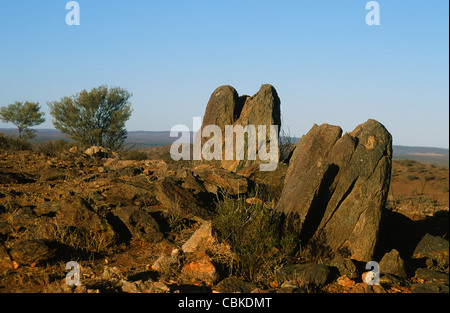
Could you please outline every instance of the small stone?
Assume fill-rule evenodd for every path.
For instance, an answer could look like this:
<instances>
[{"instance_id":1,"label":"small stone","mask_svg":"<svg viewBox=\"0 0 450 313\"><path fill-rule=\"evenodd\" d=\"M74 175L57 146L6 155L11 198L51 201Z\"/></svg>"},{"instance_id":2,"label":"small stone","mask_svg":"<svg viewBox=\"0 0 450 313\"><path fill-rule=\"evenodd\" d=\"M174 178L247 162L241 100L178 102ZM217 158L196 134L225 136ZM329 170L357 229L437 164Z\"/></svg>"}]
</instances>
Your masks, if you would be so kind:
<instances>
[{"instance_id":1,"label":"small stone","mask_svg":"<svg viewBox=\"0 0 450 313\"><path fill-rule=\"evenodd\" d=\"M347 277L348 276L343 275L337 279L337 283L342 286L345 287L351 287L355 286L355 281L352 280Z\"/></svg>"},{"instance_id":2,"label":"small stone","mask_svg":"<svg viewBox=\"0 0 450 313\"><path fill-rule=\"evenodd\" d=\"M218 277L218 273L217 273L216 269L206 254L202 254L198 253L198 259L184 266L182 270L182 274L189 279L199 280L204 282L208 284L212 284L217 281Z\"/></svg>"},{"instance_id":3,"label":"small stone","mask_svg":"<svg viewBox=\"0 0 450 313\"><path fill-rule=\"evenodd\" d=\"M74 153L78 152L78 147L76 146L74 146L70 148L69 151L70 153Z\"/></svg>"},{"instance_id":4,"label":"small stone","mask_svg":"<svg viewBox=\"0 0 450 313\"><path fill-rule=\"evenodd\" d=\"M154 288L158 289L164 292L169 292L170 290L170 289L165 283L158 281L153 284Z\"/></svg>"}]
</instances>

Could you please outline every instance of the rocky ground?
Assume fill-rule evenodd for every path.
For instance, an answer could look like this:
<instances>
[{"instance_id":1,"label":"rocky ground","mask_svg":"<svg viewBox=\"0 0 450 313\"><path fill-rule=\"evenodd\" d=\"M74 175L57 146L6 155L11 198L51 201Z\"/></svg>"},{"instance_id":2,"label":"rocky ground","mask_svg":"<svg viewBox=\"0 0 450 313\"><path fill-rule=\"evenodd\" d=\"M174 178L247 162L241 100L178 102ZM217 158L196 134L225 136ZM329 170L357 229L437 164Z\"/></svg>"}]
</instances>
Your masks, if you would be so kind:
<instances>
[{"instance_id":1,"label":"rocky ground","mask_svg":"<svg viewBox=\"0 0 450 313\"><path fill-rule=\"evenodd\" d=\"M90 293L119 292L175 293L180 292L259 292L282 293L305 292L354 293L374 293L449 292L448 231L448 170L419 164L408 165L400 160L393 163L393 177L388 205L384 212L379 241L385 243L378 260L381 270L380 285L370 286L363 282L365 263L337 255L330 259L305 258L298 254L293 262L278 265L264 277L252 281L241 276L228 265L235 256L232 247L218 239L211 218L214 214L214 206L221 192L226 191L228 196L246 199L247 204L260 203L272 208L279 195L288 166L281 163L276 172L262 173L254 170L251 166L235 173L210 165L194 165L188 162L172 162L166 158L137 161L103 157L92 152L88 155L76 148L56 154L27 151L0 151L0 292L86 292ZM81 266L81 286L67 286L66 281L68 261L77 261ZM415 192L409 192L405 185L416 184ZM264 192L254 193L255 186L265 186Z\"/></svg>"}]
</instances>

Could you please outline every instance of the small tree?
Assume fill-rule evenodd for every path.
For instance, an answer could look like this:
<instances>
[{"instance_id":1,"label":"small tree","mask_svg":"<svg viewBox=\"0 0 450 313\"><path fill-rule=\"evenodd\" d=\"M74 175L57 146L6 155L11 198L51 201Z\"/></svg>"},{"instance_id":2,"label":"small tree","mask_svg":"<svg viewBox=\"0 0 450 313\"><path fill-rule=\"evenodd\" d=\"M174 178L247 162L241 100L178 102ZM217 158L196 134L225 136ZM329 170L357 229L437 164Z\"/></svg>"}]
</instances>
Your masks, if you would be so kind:
<instances>
[{"instance_id":1,"label":"small tree","mask_svg":"<svg viewBox=\"0 0 450 313\"><path fill-rule=\"evenodd\" d=\"M127 135L125 124L131 115L131 104L127 101L132 95L126 90L118 87L110 88L101 85L100 87L94 88L89 92L85 90L71 97L64 97L59 102L55 101L48 104L50 108L50 112L54 119L53 123L55 127L72 138L84 144L101 146L115 150L122 148Z\"/></svg>"},{"instance_id":2,"label":"small tree","mask_svg":"<svg viewBox=\"0 0 450 313\"><path fill-rule=\"evenodd\" d=\"M41 124L45 122L44 113L40 112L40 108L39 103L29 102L28 101L22 102L17 101L13 104L9 104L8 106L0 108L0 117L3 122L8 123L13 123L18 129L18 133L19 139L28 138L32 138L35 136L34 131L29 127L35 126Z\"/></svg>"}]
</instances>

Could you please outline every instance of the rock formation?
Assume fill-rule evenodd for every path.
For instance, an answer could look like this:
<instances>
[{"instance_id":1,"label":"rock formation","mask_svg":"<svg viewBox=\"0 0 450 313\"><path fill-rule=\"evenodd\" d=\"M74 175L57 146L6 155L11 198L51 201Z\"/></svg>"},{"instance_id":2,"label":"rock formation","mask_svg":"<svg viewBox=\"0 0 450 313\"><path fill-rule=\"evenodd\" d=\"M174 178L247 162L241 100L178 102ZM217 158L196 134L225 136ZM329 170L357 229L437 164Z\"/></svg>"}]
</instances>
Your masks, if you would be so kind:
<instances>
[{"instance_id":1,"label":"rock formation","mask_svg":"<svg viewBox=\"0 0 450 313\"><path fill-rule=\"evenodd\" d=\"M299 233L302 245L313 244L334 253L342 254L361 261L371 261L378 236L382 210L385 204L389 188L392 158L392 137L380 122L369 120L352 131L343 135L340 127L324 124L320 126L315 125L298 143L293 155L285 178L283 191L277 207L286 217L288 228Z\"/></svg>"},{"instance_id":2,"label":"rock formation","mask_svg":"<svg viewBox=\"0 0 450 313\"><path fill-rule=\"evenodd\" d=\"M243 145L236 145L236 136L233 136L233 155L232 160L226 160L225 155L225 126L229 125L234 127L238 125L245 127L249 125L255 126L257 131L259 125L266 125L266 150L270 151L270 125L278 125L277 138L281 124L280 100L274 87L267 84L263 84L257 94L251 97L247 96L239 96L236 90L230 86L222 86L216 89L211 96L206 108L201 129L202 133L206 126L211 125L217 125L222 130L222 156L220 165L224 168L235 172L243 167L258 163L265 163L256 156L256 160L252 160L248 158L248 143L252 142L256 143L257 138L253 136L245 137ZM197 137L196 140L201 142L202 147L209 139L209 137ZM244 159L240 159L235 156L244 155Z\"/></svg>"}]
</instances>

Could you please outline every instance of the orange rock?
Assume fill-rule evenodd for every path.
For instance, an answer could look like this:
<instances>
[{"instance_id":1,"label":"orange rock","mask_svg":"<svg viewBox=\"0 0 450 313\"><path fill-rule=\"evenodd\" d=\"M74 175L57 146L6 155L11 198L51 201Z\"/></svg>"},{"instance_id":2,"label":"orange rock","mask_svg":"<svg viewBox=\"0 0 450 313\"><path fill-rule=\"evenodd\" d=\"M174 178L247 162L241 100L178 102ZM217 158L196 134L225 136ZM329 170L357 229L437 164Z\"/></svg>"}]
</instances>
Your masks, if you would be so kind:
<instances>
[{"instance_id":1,"label":"orange rock","mask_svg":"<svg viewBox=\"0 0 450 313\"><path fill-rule=\"evenodd\" d=\"M183 267L182 274L187 278L193 280L199 280L204 282L208 284L212 284L218 280L218 274L214 266L207 255L203 253L196 253L197 260L191 262Z\"/></svg>"},{"instance_id":2,"label":"orange rock","mask_svg":"<svg viewBox=\"0 0 450 313\"><path fill-rule=\"evenodd\" d=\"M342 286L345 287L351 287L355 286L355 281L349 279L345 274L337 279L337 283Z\"/></svg>"}]
</instances>

